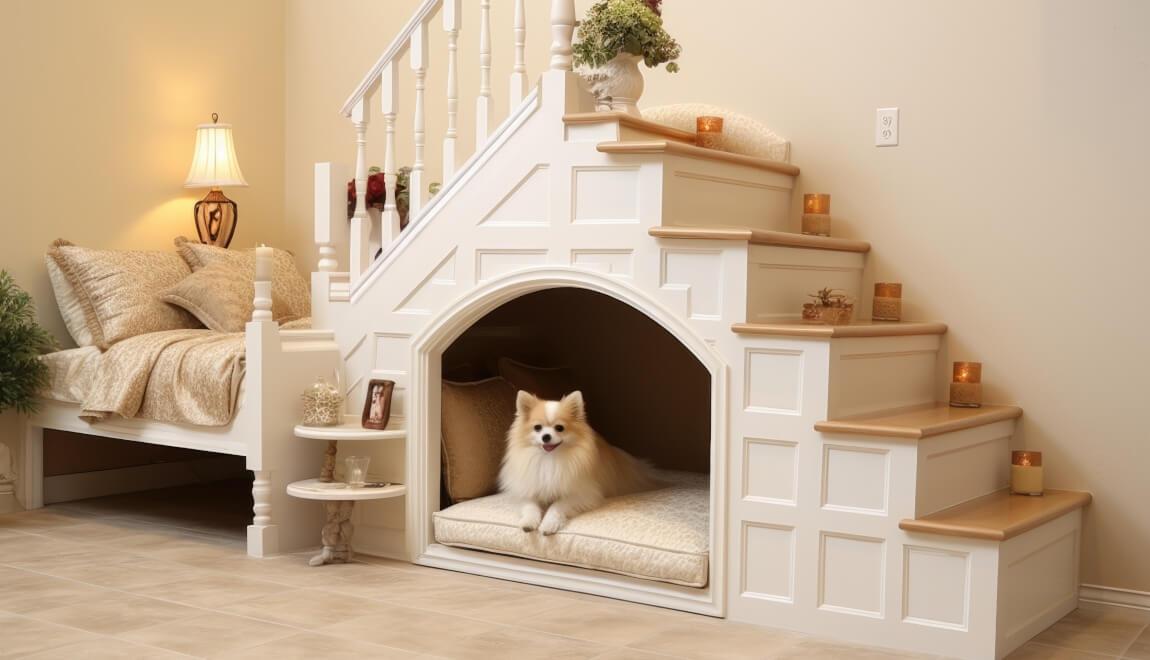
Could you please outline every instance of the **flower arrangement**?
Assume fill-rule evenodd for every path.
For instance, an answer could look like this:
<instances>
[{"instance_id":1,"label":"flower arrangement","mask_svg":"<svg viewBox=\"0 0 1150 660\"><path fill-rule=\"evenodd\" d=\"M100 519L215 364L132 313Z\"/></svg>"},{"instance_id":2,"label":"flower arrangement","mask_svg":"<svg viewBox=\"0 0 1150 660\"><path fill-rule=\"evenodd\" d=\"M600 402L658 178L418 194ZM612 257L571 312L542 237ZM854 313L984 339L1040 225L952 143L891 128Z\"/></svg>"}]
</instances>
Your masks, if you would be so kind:
<instances>
[{"instance_id":1,"label":"flower arrangement","mask_svg":"<svg viewBox=\"0 0 1150 660\"><path fill-rule=\"evenodd\" d=\"M802 321L810 323L821 323L831 325L838 325L849 324L853 315L854 304L844 292L827 287L807 296L815 301L803 304Z\"/></svg>"},{"instance_id":2,"label":"flower arrangement","mask_svg":"<svg viewBox=\"0 0 1150 660\"><path fill-rule=\"evenodd\" d=\"M378 166L374 166L369 169L365 202L366 208L371 209L384 210L386 196L386 178L382 170ZM396 209L400 217L401 229L406 227L408 219L410 201L409 186L411 167L406 166L399 169L396 174ZM347 195L347 211L349 221L354 215L356 204L356 187L354 179L348 182ZM429 192L432 196L439 191L441 184L437 182L431 182L428 187Z\"/></svg>"},{"instance_id":3,"label":"flower arrangement","mask_svg":"<svg viewBox=\"0 0 1150 660\"><path fill-rule=\"evenodd\" d=\"M665 64L668 72L676 72L680 69L675 61L681 54L681 46L664 30L661 15L661 0L597 0L578 27L578 42L573 45L575 64L594 68L603 66L621 53L642 57L646 66L652 68Z\"/></svg>"},{"instance_id":4,"label":"flower arrangement","mask_svg":"<svg viewBox=\"0 0 1150 660\"><path fill-rule=\"evenodd\" d=\"M55 344L50 335L36 322L34 304L29 294L17 286L7 271L0 271L0 413L10 408L22 413L35 412L37 394L48 382L48 367L38 358L41 354L52 350Z\"/></svg>"}]
</instances>

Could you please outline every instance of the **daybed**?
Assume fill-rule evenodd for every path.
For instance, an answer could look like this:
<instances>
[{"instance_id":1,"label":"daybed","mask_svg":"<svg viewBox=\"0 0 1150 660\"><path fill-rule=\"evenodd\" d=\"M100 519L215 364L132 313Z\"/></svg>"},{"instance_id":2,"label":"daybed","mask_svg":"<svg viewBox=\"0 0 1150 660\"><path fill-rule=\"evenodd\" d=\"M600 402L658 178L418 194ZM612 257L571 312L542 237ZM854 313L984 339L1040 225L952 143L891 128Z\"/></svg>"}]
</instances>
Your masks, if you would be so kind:
<instances>
[{"instance_id":1,"label":"daybed","mask_svg":"<svg viewBox=\"0 0 1150 660\"><path fill-rule=\"evenodd\" d=\"M339 354L330 332L307 329L307 320L286 308L294 304L297 312L310 302L296 291L283 293L283 268L295 268L289 255L224 250L176 240L185 265L172 261L171 253L86 250L58 240L48 254L49 272L66 325L81 347L46 355L52 377L38 411L29 417L25 437L20 492L27 509L43 506L43 429L51 429L242 456L253 473L254 517L248 529L248 553L257 557L311 544L321 516L318 510L286 495L285 484L312 475L319 462L319 444L296 442L292 436L301 391L318 376L331 374L339 366ZM222 286L222 277L235 277L237 267L249 277L250 287Z\"/></svg>"}]
</instances>

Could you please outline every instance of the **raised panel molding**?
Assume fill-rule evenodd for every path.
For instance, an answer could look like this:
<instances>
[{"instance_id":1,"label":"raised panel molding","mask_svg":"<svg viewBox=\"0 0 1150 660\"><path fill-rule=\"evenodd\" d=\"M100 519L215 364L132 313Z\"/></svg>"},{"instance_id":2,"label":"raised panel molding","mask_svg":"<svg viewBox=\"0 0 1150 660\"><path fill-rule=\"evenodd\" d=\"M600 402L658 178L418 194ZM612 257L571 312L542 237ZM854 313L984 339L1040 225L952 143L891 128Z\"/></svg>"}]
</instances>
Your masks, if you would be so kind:
<instances>
[{"instance_id":1,"label":"raised panel molding","mask_svg":"<svg viewBox=\"0 0 1150 660\"><path fill-rule=\"evenodd\" d=\"M457 250L453 247L448 253L429 273L396 307L394 311L401 314L430 315L434 307L441 303L451 289L457 285L456 272L456 258Z\"/></svg>"},{"instance_id":2,"label":"raised panel molding","mask_svg":"<svg viewBox=\"0 0 1150 660\"><path fill-rule=\"evenodd\" d=\"M476 281L483 282L515 270L528 267L545 265L547 261L547 249L477 249L475 255Z\"/></svg>"},{"instance_id":3,"label":"raised panel molding","mask_svg":"<svg viewBox=\"0 0 1150 660\"><path fill-rule=\"evenodd\" d=\"M550 201L550 178L548 174L548 164L538 164L478 223L484 227L544 227L549 225Z\"/></svg>"},{"instance_id":4,"label":"raised panel molding","mask_svg":"<svg viewBox=\"0 0 1150 660\"><path fill-rule=\"evenodd\" d=\"M572 167L572 222L576 224L635 224L639 222L639 202L640 190L639 167Z\"/></svg>"},{"instance_id":5,"label":"raised panel molding","mask_svg":"<svg viewBox=\"0 0 1150 660\"><path fill-rule=\"evenodd\" d=\"M970 553L945 549L905 545L903 561L902 616L904 622L922 625L966 631L969 627L969 613L971 594Z\"/></svg>"},{"instance_id":6,"label":"raised panel molding","mask_svg":"<svg viewBox=\"0 0 1150 660\"><path fill-rule=\"evenodd\" d=\"M820 609L875 618L882 618L885 598L885 541L881 538L836 533L823 531L820 535L818 605Z\"/></svg>"},{"instance_id":7,"label":"raised panel molding","mask_svg":"<svg viewBox=\"0 0 1150 660\"><path fill-rule=\"evenodd\" d=\"M582 249L573 249L571 253L571 265L614 276L633 277L633 267L634 251L629 249L619 249L615 250L607 249L600 250Z\"/></svg>"},{"instance_id":8,"label":"raised panel molding","mask_svg":"<svg viewBox=\"0 0 1150 660\"><path fill-rule=\"evenodd\" d=\"M746 349L744 376L744 408L748 412L800 415L802 407L803 363L803 351L786 349Z\"/></svg>"},{"instance_id":9,"label":"raised panel molding","mask_svg":"<svg viewBox=\"0 0 1150 660\"><path fill-rule=\"evenodd\" d=\"M789 603L794 603L795 581L795 531L794 527L744 522L742 530L741 556L742 560L740 596Z\"/></svg>"},{"instance_id":10,"label":"raised panel molding","mask_svg":"<svg viewBox=\"0 0 1150 660\"><path fill-rule=\"evenodd\" d=\"M792 506L797 506L799 451L798 442L751 438L744 438L744 448L742 485L743 500Z\"/></svg>"},{"instance_id":11,"label":"raised panel molding","mask_svg":"<svg viewBox=\"0 0 1150 660\"><path fill-rule=\"evenodd\" d=\"M822 506L825 509L885 516L888 510L890 486L890 458L888 450L862 447L827 444L823 448L822 475Z\"/></svg>"},{"instance_id":12,"label":"raised panel molding","mask_svg":"<svg viewBox=\"0 0 1150 660\"><path fill-rule=\"evenodd\" d=\"M410 336L406 334L376 332L373 362L373 373L397 376L407 374L409 364Z\"/></svg>"},{"instance_id":13,"label":"raised panel molding","mask_svg":"<svg viewBox=\"0 0 1150 660\"><path fill-rule=\"evenodd\" d=\"M663 249L661 257L660 288L667 291L682 292L685 299L685 312L687 317L696 320L719 320L721 316L723 297L723 280L722 253L718 250L691 250Z\"/></svg>"}]
</instances>

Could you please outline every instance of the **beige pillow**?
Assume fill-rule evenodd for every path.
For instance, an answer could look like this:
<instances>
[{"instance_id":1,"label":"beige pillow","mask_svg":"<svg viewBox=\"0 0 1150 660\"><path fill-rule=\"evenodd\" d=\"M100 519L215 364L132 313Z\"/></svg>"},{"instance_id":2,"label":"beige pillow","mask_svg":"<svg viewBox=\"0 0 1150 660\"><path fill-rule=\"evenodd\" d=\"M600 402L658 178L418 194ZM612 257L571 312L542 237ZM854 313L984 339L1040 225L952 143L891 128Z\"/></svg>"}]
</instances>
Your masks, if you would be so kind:
<instances>
[{"instance_id":1,"label":"beige pillow","mask_svg":"<svg viewBox=\"0 0 1150 660\"><path fill-rule=\"evenodd\" d=\"M251 320L254 307L253 269L245 270L223 260L217 260L201 268L160 294L161 300L187 310L209 329L221 332L243 332L247 322Z\"/></svg>"},{"instance_id":2,"label":"beige pillow","mask_svg":"<svg viewBox=\"0 0 1150 660\"><path fill-rule=\"evenodd\" d=\"M56 240L48 251L48 258L53 261L71 287L75 302L73 307L65 294L65 307L82 311L87 333L78 329L76 339L90 339L90 344L103 349L122 339L150 332L201 327L194 317L184 310L164 303L158 294L190 274L189 268L177 255L162 252L102 250L77 247L64 240Z\"/></svg>"},{"instance_id":3,"label":"beige pillow","mask_svg":"<svg viewBox=\"0 0 1150 660\"><path fill-rule=\"evenodd\" d=\"M57 263L51 256L45 254L45 264L58 309L63 319L68 332L79 347L91 346L95 344L95 340L88 326L88 321L80 300L72 286Z\"/></svg>"},{"instance_id":4,"label":"beige pillow","mask_svg":"<svg viewBox=\"0 0 1150 660\"><path fill-rule=\"evenodd\" d=\"M498 475L506 443L506 436L515 415L516 389L503 379L497 377L471 383L457 383L443 380L441 417L443 477L446 489L452 501L456 502L490 495L497 490Z\"/></svg>"},{"instance_id":5,"label":"beige pillow","mask_svg":"<svg viewBox=\"0 0 1150 660\"><path fill-rule=\"evenodd\" d=\"M299 272L291 253L285 250L276 249L274 253L273 276L273 319L283 322L310 316L310 296L308 283ZM216 261L222 261L238 268L243 268L245 272L254 274L254 264L255 254L253 249L233 250L190 241L182 236L175 239L175 244L180 255L192 270L196 271Z\"/></svg>"},{"instance_id":6,"label":"beige pillow","mask_svg":"<svg viewBox=\"0 0 1150 660\"><path fill-rule=\"evenodd\" d=\"M566 367L538 367L525 364L506 357L501 357L498 361L498 370L501 377L505 379L517 389L529 392L540 398L547 400L558 400L564 395L579 389L575 384L575 379L571 370Z\"/></svg>"}]
</instances>

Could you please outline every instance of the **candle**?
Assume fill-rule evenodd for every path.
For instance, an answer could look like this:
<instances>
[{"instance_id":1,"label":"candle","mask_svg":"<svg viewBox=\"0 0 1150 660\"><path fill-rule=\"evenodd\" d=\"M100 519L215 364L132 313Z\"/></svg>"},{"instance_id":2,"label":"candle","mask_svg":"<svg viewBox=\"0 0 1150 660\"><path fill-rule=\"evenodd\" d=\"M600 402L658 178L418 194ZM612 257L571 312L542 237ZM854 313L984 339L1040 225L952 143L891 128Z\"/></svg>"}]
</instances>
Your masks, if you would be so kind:
<instances>
[{"instance_id":1,"label":"candle","mask_svg":"<svg viewBox=\"0 0 1150 660\"><path fill-rule=\"evenodd\" d=\"M803 212L810 214L818 214L829 215L831 195L823 193L809 193L803 195Z\"/></svg>"},{"instance_id":2,"label":"candle","mask_svg":"<svg viewBox=\"0 0 1150 660\"><path fill-rule=\"evenodd\" d=\"M879 321L900 321L902 308L902 283L875 283L872 313L872 320Z\"/></svg>"},{"instance_id":3,"label":"candle","mask_svg":"<svg viewBox=\"0 0 1150 660\"><path fill-rule=\"evenodd\" d=\"M982 407L981 362L960 362L953 363L953 376L950 388L950 406L975 408Z\"/></svg>"},{"instance_id":4,"label":"candle","mask_svg":"<svg viewBox=\"0 0 1150 660\"><path fill-rule=\"evenodd\" d=\"M1012 451L1011 478L1011 489L1014 494L1039 496L1043 494L1043 477L1042 456L1041 452L1033 451Z\"/></svg>"},{"instance_id":5,"label":"candle","mask_svg":"<svg viewBox=\"0 0 1150 660\"><path fill-rule=\"evenodd\" d=\"M803 195L803 210L801 232L807 235L830 236L830 226L831 222L830 209L830 195L823 193L811 193Z\"/></svg>"},{"instance_id":6,"label":"candle","mask_svg":"<svg viewBox=\"0 0 1150 660\"><path fill-rule=\"evenodd\" d=\"M274 249L262 244L255 249L255 281L271 281L274 256L273 257Z\"/></svg>"},{"instance_id":7,"label":"candle","mask_svg":"<svg viewBox=\"0 0 1150 660\"><path fill-rule=\"evenodd\" d=\"M716 116L698 116L696 120L696 129L697 131L696 142L698 146L713 149L722 149L723 118Z\"/></svg>"}]
</instances>

